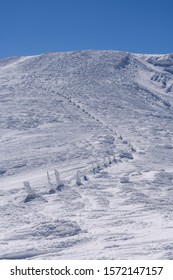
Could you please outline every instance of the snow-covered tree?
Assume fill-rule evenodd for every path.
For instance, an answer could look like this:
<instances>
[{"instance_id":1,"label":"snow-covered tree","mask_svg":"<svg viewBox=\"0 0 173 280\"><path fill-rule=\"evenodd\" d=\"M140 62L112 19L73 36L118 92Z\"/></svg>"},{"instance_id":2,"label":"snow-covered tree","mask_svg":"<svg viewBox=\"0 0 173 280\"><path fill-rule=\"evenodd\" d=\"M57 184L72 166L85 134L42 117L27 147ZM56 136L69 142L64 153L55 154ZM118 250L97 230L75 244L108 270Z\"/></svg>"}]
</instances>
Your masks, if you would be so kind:
<instances>
[{"instance_id":1,"label":"snow-covered tree","mask_svg":"<svg viewBox=\"0 0 173 280\"><path fill-rule=\"evenodd\" d=\"M110 155L108 155L108 161L110 165L112 163Z\"/></svg>"},{"instance_id":2,"label":"snow-covered tree","mask_svg":"<svg viewBox=\"0 0 173 280\"><path fill-rule=\"evenodd\" d=\"M59 172L55 169L54 171L56 180L56 189L60 191L61 191L64 186L64 183L60 180L60 176Z\"/></svg>"},{"instance_id":3,"label":"snow-covered tree","mask_svg":"<svg viewBox=\"0 0 173 280\"><path fill-rule=\"evenodd\" d=\"M48 170L47 173L47 177L49 188L49 194L51 194L55 193L55 188L52 182L51 181Z\"/></svg>"},{"instance_id":4,"label":"snow-covered tree","mask_svg":"<svg viewBox=\"0 0 173 280\"><path fill-rule=\"evenodd\" d=\"M27 193L27 197L26 197L24 202L28 202L36 198L37 196L33 189L31 188L30 183L31 182L25 181L23 183L26 191Z\"/></svg>"},{"instance_id":5,"label":"snow-covered tree","mask_svg":"<svg viewBox=\"0 0 173 280\"><path fill-rule=\"evenodd\" d=\"M113 160L116 164L117 162L115 155L114 153L113 156Z\"/></svg>"},{"instance_id":6,"label":"snow-covered tree","mask_svg":"<svg viewBox=\"0 0 173 280\"><path fill-rule=\"evenodd\" d=\"M106 157L103 158L103 163L106 168L108 165L106 161Z\"/></svg>"},{"instance_id":7,"label":"snow-covered tree","mask_svg":"<svg viewBox=\"0 0 173 280\"><path fill-rule=\"evenodd\" d=\"M95 169L94 162L92 162L92 170L94 174L96 173Z\"/></svg>"},{"instance_id":8,"label":"snow-covered tree","mask_svg":"<svg viewBox=\"0 0 173 280\"><path fill-rule=\"evenodd\" d=\"M97 158L96 157L97 168L98 172L99 172L101 168L99 162Z\"/></svg>"},{"instance_id":9,"label":"snow-covered tree","mask_svg":"<svg viewBox=\"0 0 173 280\"><path fill-rule=\"evenodd\" d=\"M80 178L79 171L77 171L76 178L76 183L78 186L82 185L81 179Z\"/></svg>"}]
</instances>

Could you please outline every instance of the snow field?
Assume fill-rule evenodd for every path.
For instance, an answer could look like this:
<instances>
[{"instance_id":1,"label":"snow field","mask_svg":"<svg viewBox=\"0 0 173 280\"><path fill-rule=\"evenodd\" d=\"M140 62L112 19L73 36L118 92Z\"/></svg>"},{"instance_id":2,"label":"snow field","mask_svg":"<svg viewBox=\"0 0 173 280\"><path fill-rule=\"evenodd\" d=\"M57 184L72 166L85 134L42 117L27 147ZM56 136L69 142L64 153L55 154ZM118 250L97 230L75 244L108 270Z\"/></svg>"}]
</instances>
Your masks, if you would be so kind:
<instances>
[{"instance_id":1,"label":"snow field","mask_svg":"<svg viewBox=\"0 0 173 280\"><path fill-rule=\"evenodd\" d=\"M172 55L162 56L146 56L110 51L81 51L83 52L43 54L39 56L14 58L0 61L0 156L0 222L1 226L0 239L0 259L172 259L173 240L172 213L173 172L172 163L172 97L171 93L172 83Z\"/></svg>"}]
</instances>

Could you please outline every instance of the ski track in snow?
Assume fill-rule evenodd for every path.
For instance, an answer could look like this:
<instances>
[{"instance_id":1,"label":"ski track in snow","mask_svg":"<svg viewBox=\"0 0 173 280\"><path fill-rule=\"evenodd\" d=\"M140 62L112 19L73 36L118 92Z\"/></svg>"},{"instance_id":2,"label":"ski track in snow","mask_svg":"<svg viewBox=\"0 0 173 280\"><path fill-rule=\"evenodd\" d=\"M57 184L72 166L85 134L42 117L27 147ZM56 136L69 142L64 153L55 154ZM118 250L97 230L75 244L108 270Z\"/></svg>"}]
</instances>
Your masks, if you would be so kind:
<instances>
[{"instance_id":1,"label":"ski track in snow","mask_svg":"<svg viewBox=\"0 0 173 280\"><path fill-rule=\"evenodd\" d=\"M171 55L155 60L151 57L117 52L86 51L62 54L47 54L38 56L15 58L0 61L0 115L1 119L0 148L1 157L0 172L0 259L173 259L173 200L172 135L172 97L166 91L170 84L172 77L169 71L172 64L163 69L162 65L171 59ZM54 169L58 169L64 188L49 195L49 185L46 174L49 170L52 187L56 188ZM26 195L23 183L28 180L35 192L32 200L25 203ZM168 84L164 88L151 79L156 71L164 75ZM76 185L76 174L78 170L82 185ZM87 181L82 177L87 175Z\"/></svg>"}]
</instances>

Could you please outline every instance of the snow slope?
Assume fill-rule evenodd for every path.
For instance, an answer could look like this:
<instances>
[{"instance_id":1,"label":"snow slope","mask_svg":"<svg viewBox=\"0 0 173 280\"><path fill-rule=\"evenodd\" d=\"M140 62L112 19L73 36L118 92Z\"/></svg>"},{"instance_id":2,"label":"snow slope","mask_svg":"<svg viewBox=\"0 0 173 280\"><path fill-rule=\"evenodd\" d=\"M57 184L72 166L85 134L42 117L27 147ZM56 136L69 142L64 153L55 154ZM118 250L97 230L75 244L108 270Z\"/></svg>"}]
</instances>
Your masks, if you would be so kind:
<instances>
[{"instance_id":1,"label":"snow slope","mask_svg":"<svg viewBox=\"0 0 173 280\"><path fill-rule=\"evenodd\" d=\"M8 58L0 60L0 223L0 259L173 259L173 172L172 161L173 147L172 143L173 133L173 54L161 55L144 55L113 51L80 51L76 52L42 54L37 56ZM61 182L56 181L55 170L59 172ZM22 182L30 182L31 189L26 187ZM61 188L55 189L61 183Z\"/></svg>"}]
</instances>

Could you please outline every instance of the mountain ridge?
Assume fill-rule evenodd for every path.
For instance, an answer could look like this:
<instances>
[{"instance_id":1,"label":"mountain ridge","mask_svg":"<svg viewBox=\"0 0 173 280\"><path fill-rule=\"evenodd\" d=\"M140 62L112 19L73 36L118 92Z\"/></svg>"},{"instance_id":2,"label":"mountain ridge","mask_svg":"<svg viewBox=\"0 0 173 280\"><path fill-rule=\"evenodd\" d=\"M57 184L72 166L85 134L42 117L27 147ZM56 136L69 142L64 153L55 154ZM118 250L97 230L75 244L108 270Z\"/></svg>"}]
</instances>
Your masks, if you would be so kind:
<instances>
[{"instance_id":1,"label":"mountain ridge","mask_svg":"<svg viewBox=\"0 0 173 280\"><path fill-rule=\"evenodd\" d=\"M29 57L18 57L0 60L0 192L1 198L0 211L1 217L0 258L52 259L63 258L90 259L157 258L172 259L172 192L173 169L172 165L173 113L173 55L144 55L113 51L93 51L87 51L43 54ZM59 190L57 181L62 183L61 190ZM29 197L25 197L29 189Z\"/></svg>"}]
</instances>

